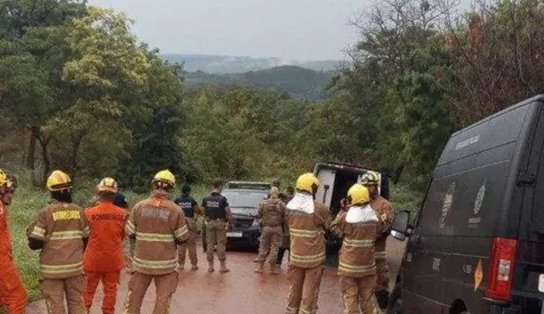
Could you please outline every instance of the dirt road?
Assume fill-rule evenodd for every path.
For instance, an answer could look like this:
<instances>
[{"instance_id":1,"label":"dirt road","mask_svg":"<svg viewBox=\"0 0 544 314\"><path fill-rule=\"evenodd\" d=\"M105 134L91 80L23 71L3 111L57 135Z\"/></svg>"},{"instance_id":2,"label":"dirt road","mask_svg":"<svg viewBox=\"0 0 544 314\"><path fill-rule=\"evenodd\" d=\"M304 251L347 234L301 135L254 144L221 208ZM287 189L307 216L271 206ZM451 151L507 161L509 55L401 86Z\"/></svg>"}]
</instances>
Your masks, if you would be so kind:
<instances>
[{"instance_id":1,"label":"dirt road","mask_svg":"<svg viewBox=\"0 0 544 314\"><path fill-rule=\"evenodd\" d=\"M228 262L231 272L227 274L221 274L217 272L210 274L206 272L206 262L205 257L199 248L199 264L201 269L195 272L183 271L179 285L172 302L172 314L184 313L213 314L217 313L228 314L278 314L284 312L289 285L287 279L286 268L285 264L281 275L274 276L266 274L257 276L253 271L255 265L251 261L257 256L253 253L228 252ZM319 313L325 313L334 314L342 312L341 298L336 270L332 268L327 268L322 282L319 300ZM404 243L389 238L388 251L392 272L392 277L396 275L402 255ZM127 293L127 275L123 274L117 300L117 313L122 313L123 306ZM143 314L151 313L154 299L154 287L151 286L146 296L142 310ZM46 313L43 300L30 305L27 314L39 314ZM100 290L95 299L91 314L101 314L99 301L103 297Z\"/></svg>"}]
</instances>

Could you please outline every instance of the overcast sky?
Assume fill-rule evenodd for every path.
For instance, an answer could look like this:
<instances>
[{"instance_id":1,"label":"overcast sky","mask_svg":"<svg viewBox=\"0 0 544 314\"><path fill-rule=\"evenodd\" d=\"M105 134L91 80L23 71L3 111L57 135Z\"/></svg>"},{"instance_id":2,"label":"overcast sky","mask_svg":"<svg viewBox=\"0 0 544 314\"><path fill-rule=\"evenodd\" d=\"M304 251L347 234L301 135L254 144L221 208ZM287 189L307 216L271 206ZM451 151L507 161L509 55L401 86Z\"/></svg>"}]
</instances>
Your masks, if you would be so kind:
<instances>
[{"instance_id":1,"label":"overcast sky","mask_svg":"<svg viewBox=\"0 0 544 314\"><path fill-rule=\"evenodd\" d=\"M355 28L348 25L348 21L368 8L372 0L88 0L91 4L102 7L114 8L125 12L135 21L134 30L140 39L159 49L164 53L185 53L264 57L279 57L288 60L305 60L342 59L344 55L343 50L356 41L357 35Z\"/></svg>"}]
</instances>

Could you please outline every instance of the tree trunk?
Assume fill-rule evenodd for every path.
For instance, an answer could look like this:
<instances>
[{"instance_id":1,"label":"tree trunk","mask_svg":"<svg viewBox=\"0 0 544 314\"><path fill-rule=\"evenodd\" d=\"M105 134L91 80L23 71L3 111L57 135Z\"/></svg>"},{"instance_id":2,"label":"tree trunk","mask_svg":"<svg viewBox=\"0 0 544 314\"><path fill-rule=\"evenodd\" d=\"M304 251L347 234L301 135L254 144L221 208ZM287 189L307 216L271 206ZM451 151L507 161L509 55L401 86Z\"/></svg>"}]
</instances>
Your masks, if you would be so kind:
<instances>
[{"instance_id":1,"label":"tree trunk","mask_svg":"<svg viewBox=\"0 0 544 314\"><path fill-rule=\"evenodd\" d=\"M50 159L48 153L48 141L43 141L42 145L42 160L44 165L43 169L42 180L42 186L44 186L47 180L48 175L50 171L51 166L50 163Z\"/></svg>"},{"instance_id":2,"label":"tree trunk","mask_svg":"<svg viewBox=\"0 0 544 314\"><path fill-rule=\"evenodd\" d=\"M37 140L33 133L34 132L30 132L29 140L29 144L26 159L26 166L33 171L35 170L35 156Z\"/></svg>"},{"instance_id":3,"label":"tree trunk","mask_svg":"<svg viewBox=\"0 0 544 314\"><path fill-rule=\"evenodd\" d=\"M41 150L41 156L43 164L43 170L40 185L44 186L47 180L47 177L50 171L50 160L48 152L48 148L49 140L45 138L41 131L41 127L32 127L31 129L32 133L32 137L36 139L36 141L40 144Z\"/></svg>"},{"instance_id":4,"label":"tree trunk","mask_svg":"<svg viewBox=\"0 0 544 314\"><path fill-rule=\"evenodd\" d=\"M75 180L76 175L78 167L78 158L79 152L84 134L81 134L77 139L73 141L72 151L71 162L71 170L72 180Z\"/></svg>"}]
</instances>

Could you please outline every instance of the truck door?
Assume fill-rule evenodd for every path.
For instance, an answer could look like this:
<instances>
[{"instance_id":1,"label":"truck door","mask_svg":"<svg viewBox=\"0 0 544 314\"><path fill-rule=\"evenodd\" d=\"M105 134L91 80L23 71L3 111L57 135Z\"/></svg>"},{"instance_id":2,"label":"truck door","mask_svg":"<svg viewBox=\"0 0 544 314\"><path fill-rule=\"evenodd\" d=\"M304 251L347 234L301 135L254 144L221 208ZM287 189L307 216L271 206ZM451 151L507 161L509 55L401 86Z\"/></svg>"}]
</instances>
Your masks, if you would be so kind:
<instances>
[{"instance_id":1,"label":"truck door","mask_svg":"<svg viewBox=\"0 0 544 314\"><path fill-rule=\"evenodd\" d=\"M334 186L336 175L336 170L333 169L319 168L316 175L320 181L320 185L316 194L316 200L322 203L329 208L330 208L332 196L334 191Z\"/></svg>"}]
</instances>

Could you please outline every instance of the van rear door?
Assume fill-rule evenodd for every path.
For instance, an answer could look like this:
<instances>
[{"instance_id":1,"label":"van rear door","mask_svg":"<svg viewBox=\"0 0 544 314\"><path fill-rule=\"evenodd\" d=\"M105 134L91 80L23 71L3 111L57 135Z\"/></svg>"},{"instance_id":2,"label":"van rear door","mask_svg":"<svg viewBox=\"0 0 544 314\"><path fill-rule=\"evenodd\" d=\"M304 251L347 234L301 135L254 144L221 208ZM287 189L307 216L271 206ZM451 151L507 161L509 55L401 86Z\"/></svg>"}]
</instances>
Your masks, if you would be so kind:
<instances>
[{"instance_id":1,"label":"van rear door","mask_svg":"<svg viewBox=\"0 0 544 314\"><path fill-rule=\"evenodd\" d=\"M318 190L316 194L316 200L323 203L327 208L330 208L332 196L334 191L334 187L336 174L336 170L322 167L317 169L317 176L320 182Z\"/></svg>"},{"instance_id":2,"label":"van rear door","mask_svg":"<svg viewBox=\"0 0 544 314\"><path fill-rule=\"evenodd\" d=\"M544 111L540 117L534 138L532 149L527 153L528 165L518 178L518 186L523 189L521 212L521 219L518 246L518 259L514 281L513 302L522 307L525 313L539 313L543 310L542 301L544 297Z\"/></svg>"}]
</instances>

